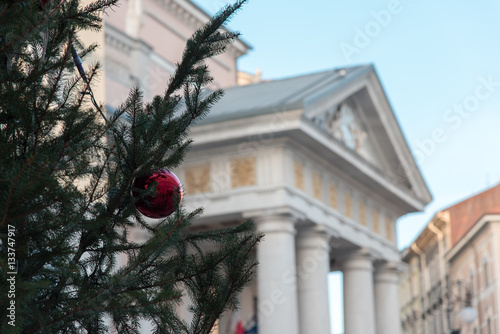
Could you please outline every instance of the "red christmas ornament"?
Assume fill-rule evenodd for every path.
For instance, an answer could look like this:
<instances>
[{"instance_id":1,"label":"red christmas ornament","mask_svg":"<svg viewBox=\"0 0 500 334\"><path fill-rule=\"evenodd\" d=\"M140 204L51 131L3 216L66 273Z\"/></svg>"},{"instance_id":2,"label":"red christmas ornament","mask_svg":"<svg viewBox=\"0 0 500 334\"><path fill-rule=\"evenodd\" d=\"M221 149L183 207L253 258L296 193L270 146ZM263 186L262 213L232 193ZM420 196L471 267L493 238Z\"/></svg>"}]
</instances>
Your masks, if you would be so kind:
<instances>
[{"instance_id":1,"label":"red christmas ornament","mask_svg":"<svg viewBox=\"0 0 500 334\"><path fill-rule=\"evenodd\" d=\"M145 190L156 183L156 192L151 196L147 196L142 199L138 199L135 204L137 210L144 215L150 218L165 218L173 212L175 211L174 202L174 197L176 193L178 193L182 202L183 195L181 183L175 174L165 169L158 169L150 172L142 176L136 178L134 182L133 187L137 189ZM132 191L132 195L137 198L139 198L139 193L135 191Z\"/></svg>"}]
</instances>

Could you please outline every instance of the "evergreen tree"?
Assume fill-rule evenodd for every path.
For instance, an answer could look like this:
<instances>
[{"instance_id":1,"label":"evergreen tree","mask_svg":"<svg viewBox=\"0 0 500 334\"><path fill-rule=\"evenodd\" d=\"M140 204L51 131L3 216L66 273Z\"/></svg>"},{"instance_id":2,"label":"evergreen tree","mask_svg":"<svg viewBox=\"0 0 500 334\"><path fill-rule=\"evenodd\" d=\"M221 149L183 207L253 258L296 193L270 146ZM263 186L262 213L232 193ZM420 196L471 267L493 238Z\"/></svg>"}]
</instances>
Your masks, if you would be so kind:
<instances>
[{"instance_id":1,"label":"evergreen tree","mask_svg":"<svg viewBox=\"0 0 500 334\"><path fill-rule=\"evenodd\" d=\"M175 196L176 211L166 218L149 224L133 205L156 194L155 185L135 196L131 193L136 178L158 168L172 169L180 164L191 143L187 135L190 126L205 115L222 94L221 89L207 94L203 87L212 81L203 60L222 52L237 35L220 29L245 0L226 7L188 40L182 59L168 82L163 96L156 96L149 102L144 101L139 87L132 90L127 100L108 119L94 99L91 88L100 74L98 63L87 67L79 74L73 60L78 64L78 54L84 61L97 45L84 46L78 35L79 31L100 28L104 10L115 4L116 0L100 0L84 7L76 0L25 0L0 3L0 290L0 333L109 333L110 319L119 333L138 333L141 319L150 322L158 333L208 333L223 311L237 307L237 295L249 282L257 266L250 254L262 236L254 234L251 221L233 228L192 233L189 228L191 220L202 213L200 209L188 213L181 207L179 194ZM180 302L184 287L192 300L193 321L186 324L174 310ZM134 229L141 229L151 235L145 242L133 241L129 232ZM128 260L124 266L117 265L117 257L125 254Z\"/></svg>"}]
</instances>

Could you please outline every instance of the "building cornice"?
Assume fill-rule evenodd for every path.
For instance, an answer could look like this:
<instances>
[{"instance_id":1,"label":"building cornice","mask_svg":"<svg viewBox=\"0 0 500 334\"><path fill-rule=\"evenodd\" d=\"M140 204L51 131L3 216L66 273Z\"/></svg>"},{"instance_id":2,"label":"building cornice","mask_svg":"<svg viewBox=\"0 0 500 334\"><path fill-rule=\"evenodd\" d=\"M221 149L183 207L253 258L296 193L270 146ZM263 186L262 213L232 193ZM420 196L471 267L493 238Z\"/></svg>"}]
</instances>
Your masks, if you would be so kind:
<instances>
[{"instance_id":1,"label":"building cornice","mask_svg":"<svg viewBox=\"0 0 500 334\"><path fill-rule=\"evenodd\" d=\"M337 158L340 157L345 164L349 167L345 170L354 177L359 178L368 177L367 184L373 184L374 187L379 187L386 190L388 196L389 194L396 197L401 201L400 205L404 206L405 213L417 211L423 211L427 203L418 198L411 192L405 189L392 179L388 177L358 154L348 148L340 142L333 140L329 136L322 132L318 131L316 126L307 119L303 118L299 128L295 131L297 139L305 145L311 148L314 147L317 152L322 151L322 155L338 162ZM332 156L333 152L337 156Z\"/></svg>"},{"instance_id":2,"label":"building cornice","mask_svg":"<svg viewBox=\"0 0 500 334\"><path fill-rule=\"evenodd\" d=\"M170 62L156 52L155 52L153 47L142 40L134 38L110 24L106 22L105 25L105 46L114 49L120 53L130 57L134 51L140 50L144 53L148 55L150 60L159 66L170 74L174 73L176 68L175 65ZM125 85L129 85L131 78L131 64L121 61L108 53L106 53L106 61L108 65L107 69L107 73L120 82Z\"/></svg>"},{"instance_id":3,"label":"building cornice","mask_svg":"<svg viewBox=\"0 0 500 334\"><path fill-rule=\"evenodd\" d=\"M301 144L308 149L312 149L326 159L330 163L334 163L355 179L364 179L367 186L382 191L381 195L397 199L398 205L403 212L401 214L417 211L422 211L427 204L410 191L404 188L385 176L382 172L375 168L358 154L346 147L341 142L334 140L327 134L321 131L309 120L303 117L303 110L297 109L292 111L281 112L277 115L273 114L268 114L251 117L201 125L192 128L192 136L194 140L193 150L202 149L216 145L223 145L243 143L249 138L259 138L268 133L272 133L272 138L288 136ZM276 124L278 118L280 126L270 126L270 124Z\"/></svg>"},{"instance_id":4,"label":"building cornice","mask_svg":"<svg viewBox=\"0 0 500 334\"><path fill-rule=\"evenodd\" d=\"M445 232L443 230L445 227L449 218L448 211L441 211L436 213L431 220L422 231L418 236L413 243L417 245L419 249L425 250L430 244L432 240L438 241L438 234L440 234L435 232L440 231L444 236Z\"/></svg>"},{"instance_id":5,"label":"building cornice","mask_svg":"<svg viewBox=\"0 0 500 334\"><path fill-rule=\"evenodd\" d=\"M452 262L466 247L483 229L488 223L495 222L500 222L500 214L484 214L473 226L453 247L453 248L448 251L445 256L447 262Z\"/></svg>"},{"instance_id":6,"label":"building cornice","mask_svg":"<svg viewBox=\"0 0 500 334\"><path fill-rule=\"evenodd\" d=\"M412 154L409 148L405 137L403 133L382 85L374 67L372 71L368 73L369 79L373 84L369 86L376 93L372 97L374 101L380 103L384 110L390 111L380 115L381 120L389 131L387 133L400 160L404 164L402 167L410 181L412 185L418 187L415 190L422 199L427 203L431 201L432 197L426 185L420 170L414 159Z\"/></svg>"},{"instance_id":7,"label":"building cornice","mask_svg":"<svg viewBox=\"0 0 500 334\"><path fill-rule=\"evenodd\" d=\"M128 56L135 46L135 42L136 40L107 22L106 21L104 30L105 34L105 45L111 47Z\"/></svg>"},{"instance_id":8,"label":"building cornice","mask_svg":"<svg viewBox=\"0 0 500 334\"><path fill-rule=\"evenodd\" d=\"M200 28L212 18L207 13L191 1L179 0L152 0L155 2L161 7L195 30ZM247 53L252 48L240 39L236 39L232 44L228 45L227 50L230 54L237 58ZM226 32L230 31L224 27L221 29ZM186 39L190 36L184 36Z\"/></svg>"}]
</instances>

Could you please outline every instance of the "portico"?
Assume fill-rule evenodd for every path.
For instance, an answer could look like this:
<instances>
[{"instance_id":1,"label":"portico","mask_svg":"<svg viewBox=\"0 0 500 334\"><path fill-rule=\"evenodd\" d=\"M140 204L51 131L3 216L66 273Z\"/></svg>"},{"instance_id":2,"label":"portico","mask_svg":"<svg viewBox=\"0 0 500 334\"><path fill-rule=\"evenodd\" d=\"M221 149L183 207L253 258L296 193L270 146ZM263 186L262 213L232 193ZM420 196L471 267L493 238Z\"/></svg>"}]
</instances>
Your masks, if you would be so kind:
<instances>
[{"instance_id":1,"label":"portico","mask_svg":"<svg viewBox=\"0 0 500 334\"><path fill-rule=\"evenodd\" d=\"M204 215L193 224L199 228L225 227L251 218L265 237L255 253L260 264L254 284L241 294L241 316L244 321L257 314L259 334L289 333L293 334L330 333L330 319L327 276L331 270L341 270L344 275L345 334L399 334L397 283L396 275L400 259L396 244L395 220L406 213L423 210L431 197L414 161L372 66L360 66L241 87L230 88L208 117L193 128L194 145L183 166L175 172L183 182L188 210L204 206ZM226 334L227 320L221 319L218 333Z\"/></svg>"}]
</instances>

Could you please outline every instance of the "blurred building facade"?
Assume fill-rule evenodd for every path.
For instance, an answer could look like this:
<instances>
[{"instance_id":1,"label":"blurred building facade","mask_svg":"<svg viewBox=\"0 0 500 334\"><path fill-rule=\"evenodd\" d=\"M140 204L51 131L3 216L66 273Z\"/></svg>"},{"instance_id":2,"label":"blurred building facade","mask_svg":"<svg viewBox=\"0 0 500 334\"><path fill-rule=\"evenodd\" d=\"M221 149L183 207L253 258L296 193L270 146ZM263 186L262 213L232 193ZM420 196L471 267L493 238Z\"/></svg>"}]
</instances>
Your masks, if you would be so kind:
<instances>
[{"instance_id":1,"label":"blurred building facade","mask_svg":"<svg viewBox=\"0 0 500 334\"><path fill-rule=\"evenodd\" d=\"M396 237L396 219L410 212L422 211L432 198L412 156L374 67L370 65L339 69L262 83L259 70L255 75L237 72L237 59L251 48L241 40L237 40L226 52L207 62L215 81L209 89L224 88L226 92L207 117L191 129L194 146L176 173L185 187L185 205L187 209L205 207L204 215L194 223L193 228L202 229L233 225L252 218L258 230L267 235L254 254L260 263L255 282L241 293L240 313L223 315L213 333L230 334L236 318L264 334L285 333L289 334L330 333L330 319L327 274L339 270L344 274L344 322L346 334L400 334L398 298L398 274L401 264ZM128 0L104 17L104 30L99 33L91 32L85 39L102 45L93 57L104 65L104 76L93 90L97 99L105 102L109 112L125 101L131 88L139 85L146 101L163 92L190 35L209 20L209 16L189 0ZM179 311L189 322L188 297ZM150 333L149 324L143 323L143 333ZM144 238L139 231L134 237Z\"/></svg>"},{"instance_id":2,"label":"blurred building facade","mask_svg":"<svg viewBox=\"0 0 500 334\"><path fill-rule=\"evenodd\" d=\"M403 334L437 334L446 333L450 330L460 330L460 333L481 334L491 334L500 333L500 184L494 187L443 210L436 214L409 248L405 249L402 253L403 260L406 264L406 268L400 275L400 314ZM468 291L471 295L471 305L477 312L477 318L471 323L464 322L459 315L465 304Z\"/></svg>"},{"instance_id":3,"label":"blurred building facade","mask_svg":"<svg viewBox=\"0 0 500 334\"><path fill-rule=\"evenodd\" d=\"M103 66L104 75L93 89L99 101L105 101L108 108L112 110L124 102L132 87L140 87L143 92L145 101L150 101L154 95L162 95L166 88L170 77L174 72L176 63L180 61L186 42L193 32L209 21L210 16L191 1L187 0L129 0L120 2L117 6L103 16L104 22L102 32L85 32L83 38L89 43L96 43L100 46L89 61L99 61ZM217 55L206 62L214 79L209 89L222 88L236 85L238 80L237 65L237 59L248 52L250 46L238 38L233 44L228 47L225 53Z\"/></svg>"},{"instance_id":4,"label":"blurred building facade","mask_svg":"<svg viewBox=\"0 0 500 334\"><path fill-rule=\"evenodd\" d=\"M397 246L395 220L402 215L423 209L431 198L407 146L373 66L368 65L333 70L266 82L227 88L224 96L212 109L209 115L192 128L191 134L194 144L182 167L175 171L183 182L187 195L184 203L188 209L204 206L204 215L193 224L200 229L235 224L251 218L255 221L258 229L266 235L255 255L259 262L258 273L253 285L243 291L240 316L247 321L257 313L259 333L330 333L330 320L327 277L330 271L343 271L344 327L347 334L399 334L397 273L400 268L400 256ZM226 333L231 320L229 315L220 319L220 333Z\"/></svg>"}]
</instances>

